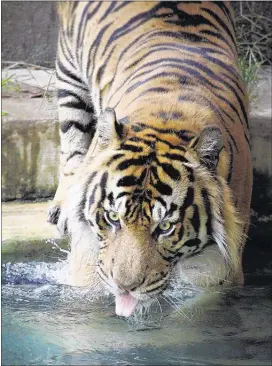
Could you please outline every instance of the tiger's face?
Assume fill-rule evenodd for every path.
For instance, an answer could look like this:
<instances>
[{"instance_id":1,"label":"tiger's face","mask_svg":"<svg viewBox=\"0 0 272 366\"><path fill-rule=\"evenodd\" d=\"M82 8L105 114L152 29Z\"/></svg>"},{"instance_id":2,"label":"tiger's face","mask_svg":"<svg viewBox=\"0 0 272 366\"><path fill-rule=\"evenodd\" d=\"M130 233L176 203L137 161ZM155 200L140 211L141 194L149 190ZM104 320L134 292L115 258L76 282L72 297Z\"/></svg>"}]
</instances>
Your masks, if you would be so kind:
<instances>
[{"instance_id":1,"label":"tiger's face","mask_svg":"<svg viewBox=\"0 0 272 366\"><path fill-rule=\"evenodd\" d=\"M139 300L144 302L152 300L167 287L175 272L176 265L185 259L192 257L203 251L203 249L216 241L215 228L220 231L220 236L225 237L220 214L220 188L210 172L215 166L218 153L222 147L218 141L221 137L216 129L208 128L206 137L202 136L202 142L193 141L188 147L170 142L148 127L145 132L137 126L134 133L121 142L116 143L111 149L106 149L96 158L95 168L87 189L84 211L86 221L100 242L98 258L98 274L118 300L119 304L119 315L130 315ZM211 134L214 139L212 153L206 156L206 166L202 165L200 156L195 153L200 142L203 150L207 154L206 142L210 145ZM224 251L223 238L221 245Z\"/></svg>"}]
</instances>

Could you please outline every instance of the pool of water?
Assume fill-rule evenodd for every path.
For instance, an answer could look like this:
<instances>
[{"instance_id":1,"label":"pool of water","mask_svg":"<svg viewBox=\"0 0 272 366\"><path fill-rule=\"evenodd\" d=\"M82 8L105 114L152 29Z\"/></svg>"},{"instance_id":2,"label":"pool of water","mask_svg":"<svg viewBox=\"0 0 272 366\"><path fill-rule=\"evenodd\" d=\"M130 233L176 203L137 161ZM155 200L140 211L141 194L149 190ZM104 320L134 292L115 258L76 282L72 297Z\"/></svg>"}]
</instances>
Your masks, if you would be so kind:
<instances>
[{"instance_id":1,"label":"pool of water","mask_svg":"<svg viewBox=\"0 0 272 366\"><path fill-rule=\"evenodd\" d=\"M266 270L246 276L246 285L242 288L206 296L196 296L189 290L183 294L183 305L178 307L162 301L160 306L155 304L150 315L136 316L126 319L115 316L114 299L106 293L93 295L87 289L78 289L68 286L69 272L66 260L52 261L40 261L10 262L2 263L2 365L271 365L271 270Z\"/></svg>"}]
</instances>

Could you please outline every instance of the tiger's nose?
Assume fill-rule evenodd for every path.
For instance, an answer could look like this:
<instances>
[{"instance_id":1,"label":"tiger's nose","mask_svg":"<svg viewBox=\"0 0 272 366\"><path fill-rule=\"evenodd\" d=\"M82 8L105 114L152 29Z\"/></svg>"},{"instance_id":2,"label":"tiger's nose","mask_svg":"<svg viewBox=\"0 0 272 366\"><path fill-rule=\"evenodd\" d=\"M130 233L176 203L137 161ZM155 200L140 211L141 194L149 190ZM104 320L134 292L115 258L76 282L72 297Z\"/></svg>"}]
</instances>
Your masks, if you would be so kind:
<instances>
[{"instance_id":1,"label":"tiger's nose","mask_svg":"<svg viewBox=\"0 0 272 366\"><path fill-rule=\"evenodd\" d=\"M123 290L130 291L134 290L135 288L139 286L139 283L135 281L130 284L125 284L120 281L120 280L113 278L115 283L116 283L119 288Z\"/></svg>"}]
</instances>

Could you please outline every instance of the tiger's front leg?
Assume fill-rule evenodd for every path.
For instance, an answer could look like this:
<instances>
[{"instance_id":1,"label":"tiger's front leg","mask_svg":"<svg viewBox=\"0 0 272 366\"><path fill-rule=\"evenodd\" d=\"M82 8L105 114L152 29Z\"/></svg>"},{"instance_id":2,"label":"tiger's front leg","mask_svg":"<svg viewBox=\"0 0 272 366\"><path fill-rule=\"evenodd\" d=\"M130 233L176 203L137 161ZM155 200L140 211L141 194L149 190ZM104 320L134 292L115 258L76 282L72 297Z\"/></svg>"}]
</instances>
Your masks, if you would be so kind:
<instances>
[{"instance_id":1,"label":"tiger's front leg","mask_svg":"<svg viewBox=\"0 0 272 366\"><path fill-rule=\"evenodd\" d=\"M60 130L60 171L59 184L53 201L48 211L48 222L57 225L61 210L62 203L66 197L68 188L73 184L74 177L77 170L81 164L86 154L89 147L95 131L95 122L94 113L88 88L84 84L77 75L76 70L71 69L71 64L65 65L59 60L57 62L57 78L58 100L58 107Z\"/></svg>"}]
</instances>

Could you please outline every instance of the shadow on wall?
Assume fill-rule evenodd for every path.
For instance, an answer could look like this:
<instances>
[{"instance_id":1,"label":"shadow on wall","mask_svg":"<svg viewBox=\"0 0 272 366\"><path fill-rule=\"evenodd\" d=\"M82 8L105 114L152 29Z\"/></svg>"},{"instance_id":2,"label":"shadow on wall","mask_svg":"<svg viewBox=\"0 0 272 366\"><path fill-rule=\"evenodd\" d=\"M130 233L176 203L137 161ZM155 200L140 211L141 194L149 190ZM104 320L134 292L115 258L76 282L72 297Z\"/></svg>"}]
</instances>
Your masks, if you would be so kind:
<instances>
[{"instance_id":1,"label":"shadow on wall","mask_svg":"<svg viewBox=\"0 0 272 366\"><path fill-rule=\"evenodd\" d=\"M255 168L253 171L253 191L251 205L252 210L262 216L267 217L272 214L272 201L268 198L272 198L272 192L271 177L266 174L257 172Z\"/></svg>"},{"instance_id":2,"label":"shadow on wall","mask_svg":"<svg viewBox=\"0 0 272 366\"><path fill-rule=\"evenodd\" d=\"M22 61L27 63L31 63L49 67L54 67L56 55L58 32L58 20L55 1L1 1L2 13L2 61Z\"/></svg>"},{"instance_id":3,"label":"shadow on wall","mask_svg":"<svg viewBox=\"0 0 272 366\"><path fill-rule=\"evenodd\" d=\"M249 283L259 285L263 284L263 278L257 274L266 275L268 280L272 279L272 260L271 256L272 250L272 227L271 223L272 209L272 202L270 198L272 196L271 187L271 177L267 174L258 172L254 168L253 183L253 189L251 205L252 212L250 228L248 233L248 237L243 256L243 267L245 275L245 284ZM254 279L250 278L249 274L254 274Z\"/></svg>"}]
</instances>

